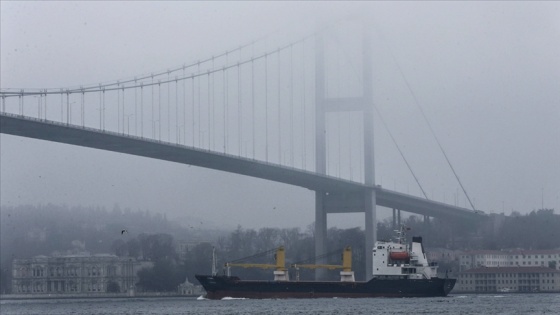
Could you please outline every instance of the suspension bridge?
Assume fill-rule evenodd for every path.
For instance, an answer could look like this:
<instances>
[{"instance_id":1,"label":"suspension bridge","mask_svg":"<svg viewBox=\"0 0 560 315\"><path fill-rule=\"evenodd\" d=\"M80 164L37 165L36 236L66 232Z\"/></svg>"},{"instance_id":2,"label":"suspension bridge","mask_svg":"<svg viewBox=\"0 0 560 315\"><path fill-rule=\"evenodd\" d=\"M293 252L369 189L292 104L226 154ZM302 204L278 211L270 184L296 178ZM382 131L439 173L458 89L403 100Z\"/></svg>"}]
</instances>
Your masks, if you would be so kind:
<instances>
[{"instance_id":1,"label":"suspension bridge","mask_svg":"<svg viewBox=\"0 0 560 315\"><path fill-rule=\"evenodd\" d=\"M327 213L365 212L366 248L366 270L371 270L372 263L369 250L374 246L376 231L376 205L392 208L394 218L401 210L422 215L452 219L476 219L485 215L481 212L385 189L374 183L373 95L370 39L367 30L356 42L359 49L349 53L339 38L328 31L321 32L271 48L269 44L256 41L208 58L161 71L103 83L63 88L19 89L1 89L0 129L1 133L129 154L214 169L303 187L315 192L315 245L317 256L326 252Z\"/></svg>"}]
</instances>

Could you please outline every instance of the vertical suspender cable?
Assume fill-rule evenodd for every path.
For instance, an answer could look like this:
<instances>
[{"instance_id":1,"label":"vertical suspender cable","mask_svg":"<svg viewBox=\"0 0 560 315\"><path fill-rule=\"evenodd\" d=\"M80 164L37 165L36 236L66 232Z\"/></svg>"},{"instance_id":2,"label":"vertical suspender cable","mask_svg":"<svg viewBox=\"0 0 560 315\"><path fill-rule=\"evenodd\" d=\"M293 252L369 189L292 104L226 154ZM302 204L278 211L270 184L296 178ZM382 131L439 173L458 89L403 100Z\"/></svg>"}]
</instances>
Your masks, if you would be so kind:
<instances>
[{"instance_id":1,"label":"vertical suspender cable","mask_svg":"<svg viewBox=\"0 0 560 315\"><path fill-rule=\"evenodd\" d=\"M206 106L207 112L207 118L208 116L207 122L208 150L212 149L211 148L211 109L211 86L210 79L211 73L209 69L207 72L207 108Z\"/></svg>"},{"instance_id":2,"label":"vertical suspender cable","mask_svg":"<svg viewBox=\"0 0 560 315\"><path fill-rule=\"evenodd\" d=\"M63 119L63 89L60 90L61 102L61 117L60 121L62 124L64 120ZM23 107L23 99L22 101L22 109ZM23 111L22 114L23 116Z\"/></svg>"},{"instance_id":3,"label":"vertical suspender cable","mask_svg":"<svg viewBox=\"0 0 560 315\"><path fill-rule=\"evenodd\" d=\"M211 136L212 142L212 149L215 150L215 98L215 75L212 75L212 94L211 92L212 97L211 106L212 110L211 114L211 126L210 130L212 133L212 138ZM215 65L214 56L212 56L212 74L215 70Z\"/></svg>"},{"instance_id":4,"label":"vertical suspender cable","mask_svg":"<svg viewBox=\"0 0 560 315\"><path fill-rule=\"evenodd\" d=\"M82 122L82 127L85 127L85 94L82 88L81 108L82 116L81 118Z\"/></svg>"},{"instance_id":5,"label":"vertical suspender cable","mask_svg":"<svg viewBox=\"0 0 560 315\"><path fill-rule=\"evenodd\" d=\"M151 115L151 119L152 135L152 139L156 140L155 139L154 122L154 86L153 75L152 73L151 80L151 110L152 108Z\"/></svg>"},{"instance_id":6,"label":"vertical suspender cable","mask_svg":"<svg viewBox=\"0 0 560 315\"><path fill-rule=\"evenodd\" d=\"M192 146L195 147L195 89L194 78L195 80L194 72L191 76L192 81L191 82L192 98L191 96L192 103L191 110L192 130Z\"/></svg>"},{"instance_id":7,"label":"vertical suspender cable","mask_svg":"<svg viewBox=\"0 0 560 315\"><path fill-rule=\"evenodd\" d=\"M99 128L101 131L102 127L102 118L101 120L102 114L102 93L100 89L99 97L100 95L99 102L99 113L100 123Z\"/></svg>"},{"instance_id":8,"label":"vertical suspender cable","mask_svg":"<svg viewBox=\"0 0 560 315\"><path fill-rule=\"evenodd\" d=\"M180 138L180 129L178 123L178 118L179 114L178 109L178 79L176 75L175 80L175 90L176 94L175 96L176 118L176 143L179 144Z\"/></svg>"},{"instance_id":9,"label":"vertical suspender cable","mask_svg":"<svg viewBox=\"0 0 560 315\"><path fill-rule=\"evenodd\" d=\"M340 102L338 102L337 107L336 117L337 121L337 139L338 143L337 148L337 176L340 177L341 169L341 118L342 112ZM341 96L340 85L341 85L340 80L341 73L340 68L340 50L337 46L336 53L336 66L335 70L336 74L335 75L336 81L335 85L337 98Z\"/></svg>"},{"instance_id":10,"label":"vertical suspender cable","mask_svg":"<svg viewBox=\"0 0 560 315\"><path fill-rule=\"evenodd\" d=\"M120 87L119 81L117 81L117 107L118 111L117 120L117 132L120 132L120 96L120 91L119 87ZM124 132L124 125L123 127L123 134ZM124 112L123 115L124 117Z\"/></svg>"},{"instance_id":11,"label":"vertical suspender cable","mask_svg":"<svg viewBox=\"0 0 560 315\"><path fill-rule=\"evenodd\" d=\"M143 139L143 132L144 128L143 127L144 117L143 112L144 114L143 107L143 83L142 81L140 89L141 93L141 104L140 108L141 116L141 130L140 135Z\"/></svg>"},{"instance_id":12,"label":"vertical suspender cable","mask_svg":"<svg viewBox=\"0 0 560 315\"><path fill-rule=\"evenodd\" d=\"M155 140L155 118L154 99L154 78L152 73L151 80L151 102L152 112L151 119L152 135L152 139Z\"/></svg>"},{"instance_id":13,"label":"vertical suspender cable","mask_svg":"<svg viewBox=\"0 0 560 315\"><path fill-rule=\"evenodd\" d=\"M134 92L134 99L135 115L134 113L135 121L135 129L134 127L135 132L134 135L137 136L137 127L138 113L137 104L137 90L136 85L137 87L137 81L135 77L134 84L135 85Z\"/></svg>"},{"instance_id":14,"label":"vertical suspender cable","mask_svg":"<svg viewBox=\"0 0 560 315\"><path fill-rule=\"evenodd\" d=\"M66 93L67 99L67 119L66 123L69 124L70 120L70 114L69 116L70 109L69 111L70 105L69 100L69 96L68 89Z\"/></svg>"},{"instance_id":15,"label":"vertical suspender cable","mask_svg":"<svg viewBox=\"0 0 560 315\"><path fill-rule=\"evenodd\" d=\"M238 140L239 138L238 145L238 155L241 156L242 150L242 129L241 125L242 121L242 117L241 92L241 74L240 76L241 68L239 62L238 61L237 70L238 77L237 75L238 89Z\"/></svg>"},{"instance_id":16,"label":"vertical suspender cable","mask_svg":"<svg viewBox=\"0 0 560 315\"><path fill-rule=\"evenodd\" d=\"M47 103L48 98L47 89L44 90L45 95L44 104L44 119L47 120L47 114L48 110ZM5 109L4 107L4 112L5 110ZM5 107L5 103L4 106Z\"/></svg>"},{"instance_id":17,"label":"vertical suspender cable","mask_svg":"<svg viewBox=\"0 0 560 315\"><path fill-rule=\"evenodd\" d=\"M303 82L302 86L303 92L302 90L303 98L303 162L302 166L305 171L306 167L306 159L307 161L306 154L306 71L305 48L305 40L302 44L302 73L303 71L302 78Z\"/></svg>"},{"instance_id":18,"label":"vertical suspender cable","mask_svg":"<svg viewBox=\"0 0 560 315\"><path fill-rule=\"evenodd\" d=\"M351 112L349 112L347 118L348 116L348 135L349 153L350 161L349 166L350 180L353 180L352 157L353 159L352 152L352 138L351 136L352 132L351 116Z\"/></svg>"},{"instance_id":19,"label":"vertical suspender cable","mask_svg":"<svg viewBox=\"0 0 560 315\"><path fill-rule=\"evenodd\" d=\"M167 75L168 73L167 84L167 93L168 91L167 98L167 116L168 138L168 142L171 142L170 133L170 113L171 115L170 106L170 97L171 99L170 90L170 72L168 69Z\"/></svg>"},{"instance_id":20,"label":"vertical suspender cable","mask_svg":"<svg viewBox=\"0 0 560 315\"><path fill-rule=\"evenodd\" d=\"M256 125L255 118L255 113L254 92L254 59L252 59L251 62L251 96L252 116L252 147L253 159L255 159L255 123Z\"/></svg>"},{"instance_id":21,"label":"vertical suspender cable","mask_svg":"<svg viewBox=\"0 0 560 315\"><path fill-rule=\"evenodd\" d=\"M161 80L158 80L158 122L157 120L158 126L158 138L160 142L161 140Z\"/></svg>"},{"instance_id":22,"label":"vertical suspender cable","mask_svg":"<svg viewBox=\"0 0 560 315\"><path fill-rule=\"evenodd\" d=\"M185 67L183 64L183 80L182 78L183 86L183 119L184 131L184 135L183 140L184 138L184 143L186 146L186 131L187 127L186 118L186 84L185 71Z\"/></svg>"},{"instance_id":23,"label":"vertical suspender cable","mask_svg":"<svg viewBox=\"0 0 560 315\"><path fill-rule=\"evenodd\" d=\"M278 120L278 164L282 164L282 151L281 130L281 77L281 67L280 52L280 48L278 48L277 53L277 61L278 80L277 84L278 88L277 92L278 96L278 114L277 112Z\"/></svg>"},{"instance_id":24,"label":"vertical suspender cable","mask_svg":"<svg viewBox=\"0 0 560 315\"><path fill-rule=\"evenodd\" d=\"M224 66L222 72L223 76L222 80L223 94L223 141L223 152L226 153L226 79L225 66Z\"/></svg>"},{"instance_id":25,"label":"vertical suspender cable","mask_svg":"<svg viewBox=\"0 0 560 315\"><path fill-rule=\"evenodd\" d=\"M125 89L123 84L122 89L122 107L123 105L122 112L122 118L123 134L125 134L125 126L124 122L125 114ZM129 130L129 125L128 128Z\"/></svg>"},{"instance_id":26,"label":"vertical suspender cable","mask_svg":"<svg viewBox=\"0 0 560 315\"><path fill-rule=\"evenodd\" d=\"M201 142L201 123L202 125L201 116L201 109L202 105L201 98L201 85L200 66L200 62L198 63L197 78L197 83L198 81L197 88L198 92L197 93L198 97L197 101L198 115L198 145L200 148L202 147Z\"/></svg>"},{"instance_id":27,"label":"vertical suspender cable","mask_svg":"<svg viewBox=\"0 0 560 315\"><path fill-rule=\"evenodd\" d=\"M267 163L268 161L268 76L267 74L268 72L267 67L268 69L268 64L267 60L268 56L267 52L265 55L265 159Z\"/></svg>"},{"instance_id":28,"label":"vertical suspender cable","mask_svg":"<svg viewBox=\"0 0 560 315\"><path fill-rule=\"evenodd\" d=\"M292 45L290 45L290 144L291 166L294 167L294 155L293 134L294 122L293 124L294 116L294 104L293 95L294 97L293 88L293 52Z\"/></svg>"},{"instance_id":29,"label":"vertical suspender cable","mask_svg":"<svg viewBox=\"0 0 560 315\"><path fill-rule=\"evenodd\" d=\"M105 131L105 88L103 88L102 97L102 130Z\"/></svg>"},{"instance_id":30,"label":"vertical suspender cable","mask_svg":"<svg viewBox=\"0 0 560 315\"><path fill-rule=\"evenodd\" d=\"M200 115L201 115L202 109L202 99L200 96L200 87L202 84L202 78L200 74L200 65L199 63L198 69L198 73L196 76L196 78L198 82L198 100L197 104L198 112L198 147L202 149L202 119Z\"/></svg>"},{"instance_id":31,"label":"vertical suspender cable","mask_svg":"<svg viewBox=\"0 0 560 315\"><path fill-rule=\"evenodd\" d=\"M226 67L224 71L225 75L225 106L224 104L225 112L224 116L225 114L224 120L225 118L225 123L224 128L228 131L224 133L225 145L225 152L227 152L228 146L228 141L229 127L228 129L229 121L228 109L229 101L229 77L227 73L228 66L229 62L229 55L227 51L226 53Z\"/></svg>"}]
</instances>

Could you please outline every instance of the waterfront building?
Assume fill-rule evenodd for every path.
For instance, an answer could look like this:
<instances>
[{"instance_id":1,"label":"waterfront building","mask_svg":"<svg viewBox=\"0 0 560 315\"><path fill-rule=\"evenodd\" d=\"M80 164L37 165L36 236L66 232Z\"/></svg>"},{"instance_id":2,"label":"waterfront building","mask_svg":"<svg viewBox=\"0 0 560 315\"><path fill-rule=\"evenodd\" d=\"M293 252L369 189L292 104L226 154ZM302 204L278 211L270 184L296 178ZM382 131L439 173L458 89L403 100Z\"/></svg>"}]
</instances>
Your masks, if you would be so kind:
<instances>
[{"instance_id":1,"label":"waterfront building","mask_svg":"<svg viewBox=\"0 0 560 315\"><path fill-rule=\"evenodd\" d=\"M482 267L467 270L459 274L455 287L453 292L475 293L508 292L560 292L560 271L545 267Z\"/></svg>"},{"instance_id":2,"label":"waterfront building","mask_svg":"<svg viewBox=\"0 0 560 315\"><path fill-rule=\"evenodd\" d=\"M205 292L201 285L196 285L192 283L188 280L188 277L186 277L185 282L182 283L178 285L177 292L179 295L194 296L198 296L203 295L206 293Z\"/></svg>"},{"instance_id":3,"label":"waterfront building","mask_svg":"<svg viewBox=\"0 0 560 315\"><path fill-rule=\"evenodd\" d=\"M465 271L473 268L486 267L546 267L558 270L560 270L560 250L515 250L509 251L487 250L476 250L464 252L459 255L460 271Z\"/></svg>"},{"instance_id":4,"label":"waterfront building","mask_svg":"<svg viewBox=\"0 0 560 315\"><path fill-rule=\"evenodd\" d=\"M85 254L57 256L52 257L38 256L28 259L17 259L13 260L12 294L80 294L103 293L123 293L134 294L135 286L139 279L137 275L139 270L153 266L152 262L141 261L128 257L118 257L114 255L104 254L93 255Z\"/></svg>"}]
</instances>

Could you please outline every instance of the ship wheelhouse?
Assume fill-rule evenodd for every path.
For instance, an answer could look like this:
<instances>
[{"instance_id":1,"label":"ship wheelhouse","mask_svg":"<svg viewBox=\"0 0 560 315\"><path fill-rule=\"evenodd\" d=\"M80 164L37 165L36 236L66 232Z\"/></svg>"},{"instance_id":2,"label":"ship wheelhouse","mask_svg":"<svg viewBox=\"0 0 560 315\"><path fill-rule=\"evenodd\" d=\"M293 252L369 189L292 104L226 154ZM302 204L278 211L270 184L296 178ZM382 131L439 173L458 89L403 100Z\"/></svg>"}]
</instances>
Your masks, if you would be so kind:
<instances>
[{"instance_id":1,"label":"ship wheelhouse","mask_svg":"<svg viewBox=\"0 0 560 315\"><path fill-rule=\"evenodd\" d=\"M373 267L372 274L374 278L384 278L391 277L411 279L429 279L437 276L437 264L429 264L424 251L421 237L413 237L411 245L405 244L405 233L404 227L397 231L397 236L395 241L377 241L372 251L373 261Z\"/></svg>"}]
</instances>

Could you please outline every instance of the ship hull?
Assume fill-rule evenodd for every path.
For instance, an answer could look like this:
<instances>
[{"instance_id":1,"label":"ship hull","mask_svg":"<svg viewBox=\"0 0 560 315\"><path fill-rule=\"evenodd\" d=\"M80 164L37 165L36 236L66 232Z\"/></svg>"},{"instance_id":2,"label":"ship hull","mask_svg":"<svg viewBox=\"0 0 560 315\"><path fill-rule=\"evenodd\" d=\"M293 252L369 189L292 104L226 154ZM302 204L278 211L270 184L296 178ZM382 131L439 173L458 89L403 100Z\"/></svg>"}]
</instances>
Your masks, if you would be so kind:
<instances>
[{"instance_id":1,"label":"ship hull","mask_svg":"<svg viewBox=\"0 0 560 315\"><path fill-rule=\"evenodd\" d=\"M452 289L455 283L455 279L444 279L440 278L424 279L374 279L364 282L296 281L264 281L242 280L237 277L196 275L198 280L207 292L206 298L213 299L221 299L226 297L259 299L306 298L357 298L380 297L437 297L446 296Z\"/></svg>"}]
</instances>

